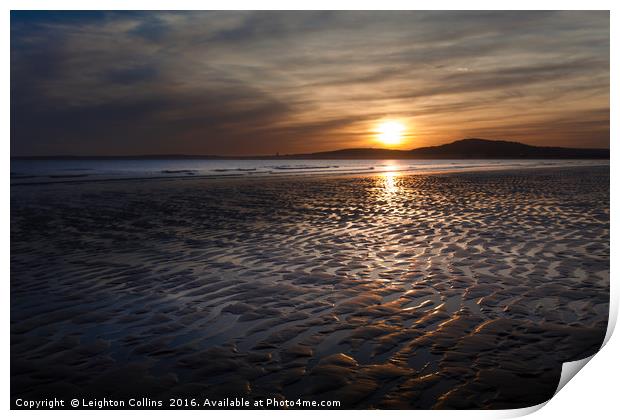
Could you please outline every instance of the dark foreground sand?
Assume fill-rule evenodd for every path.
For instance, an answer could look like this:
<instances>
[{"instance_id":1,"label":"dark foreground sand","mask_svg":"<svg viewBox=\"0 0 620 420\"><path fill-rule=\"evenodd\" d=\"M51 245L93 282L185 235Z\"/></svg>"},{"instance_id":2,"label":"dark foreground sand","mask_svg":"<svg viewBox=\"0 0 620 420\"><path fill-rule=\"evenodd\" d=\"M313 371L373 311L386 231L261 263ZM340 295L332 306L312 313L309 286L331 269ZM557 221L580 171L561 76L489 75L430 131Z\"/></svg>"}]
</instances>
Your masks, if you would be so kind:
<instances>
[{"instance_id":1,"label":"dark foreground sand","mask_svg":"<svg viewBox=\"0 0 620 420\"><path fill-rule=\"evenodd\" d=\"M343 408L513 408L533 405L551 397L558 382L562 362L582 358L597 352L606 331L609 297L609 167L412 176L404 175L221 181L201 180L94 183L11 187L11 395L16 397L165 398L273 397L290 399L341 400Z\"/></svg>"}]
</instances>

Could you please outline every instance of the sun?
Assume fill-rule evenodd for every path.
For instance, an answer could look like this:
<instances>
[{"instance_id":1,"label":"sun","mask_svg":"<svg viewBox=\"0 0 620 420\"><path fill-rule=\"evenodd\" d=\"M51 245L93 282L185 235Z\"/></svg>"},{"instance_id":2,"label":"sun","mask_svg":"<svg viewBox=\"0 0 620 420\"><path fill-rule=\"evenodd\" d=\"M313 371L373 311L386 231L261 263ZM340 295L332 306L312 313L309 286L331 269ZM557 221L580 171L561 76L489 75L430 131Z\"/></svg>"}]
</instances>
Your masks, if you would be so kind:
<instances>
[{"instance_id":1,"label":"sun","mask_svg":"<svg viewBox=\"0 0 620 420\"><path fill-rule=\"evenodd\" d=\"M377 133L379 141L385 145L392 146L400 144L403 140L403 132L405 131L405 127L401 122L391 120L380 123L377 128Z\"/></svg>"}]
</instances>

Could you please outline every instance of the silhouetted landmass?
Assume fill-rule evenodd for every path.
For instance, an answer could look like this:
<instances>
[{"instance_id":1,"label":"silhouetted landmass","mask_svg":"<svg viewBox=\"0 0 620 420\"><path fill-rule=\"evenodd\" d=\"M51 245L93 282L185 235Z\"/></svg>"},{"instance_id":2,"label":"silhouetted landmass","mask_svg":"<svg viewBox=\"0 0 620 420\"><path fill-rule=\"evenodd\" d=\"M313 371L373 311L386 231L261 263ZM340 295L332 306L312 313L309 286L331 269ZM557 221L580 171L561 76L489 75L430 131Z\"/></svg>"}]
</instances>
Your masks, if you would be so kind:
<instances>
[{"instance_id":1,"label":"silhouetted landmass","mask_svg":"<svg viewBox=\"0 0 620 420\"><path fill-rule=\"evenodd\" d=\"M533 146L517 142L503 141L496 141L480 139L467 139L440 146L420 148L412 150L411 153L420 156L433 156L467 158L513 158L536 159L540 158L545 159L567 159L582 158L609 159L609 149L566 148L562 147L547 147Z\"/></svg>"},{"instance_id":2,"label":"silhouetted landmass","mask_svg":"<svg viewBox=\"0 0 620 420\"><path fill-rule=\"evenodd\" d=\"M609 159L610 155L609 149L549 147L534 146L511 141L476 139L463 139L445 145L418 148L410 150L399 150L375 148L355 148L304 154L249 156L186 155L145 155L123 156L75 156L71 155L57 156L32 156L12 157L18 159Z\"/></svg>"},{"instance_id":3,"label":"silhouetted landmass","mask_svg":"<svg viewBox=\"0 0 620 420\"><path fill-rule=\"evenodd\" d=\"M301 155L288 155L287 158L338 159L363 159L367 158L380 159L386 158L399 159L609 159L609 149L590 149L555 147L547 147L533 146L517 142L495 140L473 139L463 139L452 143L436 146L418 148L411 150L398 150L367 148L355 149L349 149Z\"/></svg>"}]
</instances>

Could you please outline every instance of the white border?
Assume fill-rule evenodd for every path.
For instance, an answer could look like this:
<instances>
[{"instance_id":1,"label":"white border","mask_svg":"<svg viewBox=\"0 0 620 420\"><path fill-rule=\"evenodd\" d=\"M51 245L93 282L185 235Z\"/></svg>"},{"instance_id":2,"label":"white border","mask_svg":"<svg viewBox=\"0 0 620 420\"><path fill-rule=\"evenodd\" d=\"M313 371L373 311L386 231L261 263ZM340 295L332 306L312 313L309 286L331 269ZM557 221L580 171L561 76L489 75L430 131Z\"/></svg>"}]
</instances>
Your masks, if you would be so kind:
<instances>
[{"instance_id":1,"label":"white border","mask_svg":"<svg viewBox=\"0 0 620 420\"><path fill-rule=\"evenodd\" d=\"M29 0L18 1L9 0L3 2L4 12L2 16L2 42L4 65L0 67L2 74L2 111L0 116L2 124L4 153L2 157L8 171L10 164L9 102L10 98L10 10L46 9L51 10L166 10L232 10L237 9L262 10L279 9L298 10L309 9L364 10L387 9L465 10L469 9L492 10L611 10L611 22L616 23L617 2L592 0L588 1L528 0L513 2L438 0L431 2L415 2L399 0L365 1L306 0L293 2L266 0L260 1L228 0L224 2L185 0L168 1L156 0L121 0L95 1L63 0L55 1ZM612 337L601 352L571 381L541 409L532 414L530 418L542 419L553 418L581 419L587 416L591 418L610 418L618 412L617 391L619 368L615 355L620 353L620 345L617 337ZM331 418L353 415L361 420L378 416L383 417L408 419L415 418L444 418L475 419L515 417L533 411L529 409L506 411L327 411L318 413L313 411L296 411L292 413L281 411L255 412L233 411L126 411L122 412L100 411L83 412L77 411L10 411L10 416L17 418L81 418L85 415L96 418L121 417L166 419L170 416L180 416L199 419L212 418L244 418L251 417L261 419L283 418L292 415L296 418L315 420L316 416ZM2 239L4 286L2 297L4 312L4 328L2 352L3 369L0 392L5 411L10 408L10 385L9 364L10 342L9 327L10 311L9 290L10 233L9 229L10 211L10 187L7 179L2 186ZM617 78L614 73L618 73L617 48L618 30L612 23L611 28L611 102L611 138L614 138L615 124L618 120L617 99ZM618 169L611 165L611 209L617 208L617 186L620 182ZM618 283L612 277L612 303L610 323L616 321L618 308ZM611 272L616 274L618 266L617 259L611 258ZM618 230L612 222L612 253L615 248L614 239ZM618 148L611 147L612 161L618 161Z\"/></svg>"}]
</instances>

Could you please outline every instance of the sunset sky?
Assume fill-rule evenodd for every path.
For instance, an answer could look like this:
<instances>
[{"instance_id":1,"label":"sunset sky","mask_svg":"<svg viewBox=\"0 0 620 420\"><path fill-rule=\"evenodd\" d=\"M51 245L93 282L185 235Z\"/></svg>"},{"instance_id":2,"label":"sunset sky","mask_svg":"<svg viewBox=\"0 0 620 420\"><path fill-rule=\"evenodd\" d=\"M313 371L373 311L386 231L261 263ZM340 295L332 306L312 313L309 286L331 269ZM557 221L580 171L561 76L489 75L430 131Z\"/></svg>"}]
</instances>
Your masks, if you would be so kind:
<instances>
[{"instance_id":1,"label":"sunset sky","mask_svg":"<svg viewBox=\"0 0 620 420\"><path fill-rule=\"evenodd\" d=\"M11 12L11 155L60 155L197 154L245 155L310 152L356 147L382 147L378 127L396 123L403 127L399 150L439 144L467 137L514 140L531 144L577 147L609 147L609 12L539 12L383 12Z\"/></svg>"}]
</instances>

